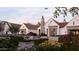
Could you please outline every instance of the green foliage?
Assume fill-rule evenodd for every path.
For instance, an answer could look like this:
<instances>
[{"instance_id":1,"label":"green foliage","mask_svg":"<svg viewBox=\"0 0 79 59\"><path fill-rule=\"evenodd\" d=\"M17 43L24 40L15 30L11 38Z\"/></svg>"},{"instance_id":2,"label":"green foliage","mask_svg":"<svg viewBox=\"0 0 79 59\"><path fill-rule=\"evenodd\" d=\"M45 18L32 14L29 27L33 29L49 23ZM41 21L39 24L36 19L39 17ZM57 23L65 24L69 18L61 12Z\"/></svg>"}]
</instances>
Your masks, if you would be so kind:
<instances>
[{"instance_id":1,"label":"green foliage","mask_svg":"<svg viewBox=\"0 0 79 59\"><path fill-rule=\"evenodd\" d=\"M35 43L35 45L31 48L28 49L28 51L79 51L79 37L78 36L73 36L72 35L67 38L67 40L66 37L63 36L61 36L61 39L64 41L61 41L61 43L58 42L53 40L38 40L38 41L36 41L37 43ZM23 40L23 37L10 36L10 39L0 39L0 50L2 51L3 49L5 51L7 50L7 51L16 51L17 50L18 44L19 42L23 42L24 40ZM66 40L63 40L63 39L66 39Z\"/></svg>"},{"instance_id":2,"label":"green foliage","mask_svg":"<svg viewBox=\"0 0 79 59\"><path fill-rule=\"evenodd\" d=\"M73 17L76 15L78 15L79 8L77 7L72 7L72 9L71 7L69 11Z\"/></svg>"},{"instance_id":3,"label":"green foliage","mask_svg":"<svg viewBox=\"0 0 79 59\"><path fill-rule=\"evenodd\" d=\"M56 7L54 13L53 11L54 17L55 18L56 18L61 15L64 17L65 17L69 14L71 14L72 18L73 17L76 15L78 15L79 9L78 7L66 8L68 7Z\"/></svg>"},{"instance_id":4,"label":"green foliage","mask_svg":"<svg viewBox=\"0 0 79 59\"><path fill-rule=\"evenodd\" d=\"M4 50L7 51L5 50L10 51L16 51L18 46L18 43L21 41L23 41L23 38L22 37L18 37L10 36L10 39L9 40L5 39L0 39L0 51Z\"/></svg>"},{"instance_id":5,"label":"green foliage","mask_svg":"<svg viewBox=\"0 0 79 59\"><path fill-rule=\"evenodd\" d=\"M79 51L79 36L75 35L73 35L72 33L67 36L60 36L59 41L60 42L62 43L61 48L63 51Z\"/></svg>"},{"instance_id":6,"label":"green foliage","mask_svg":"<svg viewBox=\"0 0 79 59\"><path fill-rule=\"evenodd\" d=\"M60 40L61 38L60 43L55 41L51 41L53 40L50 41L51 40L46 41L43 42L37 45L36 45L29 49L27 50L34 51L79 51L79 36L73 36L72 34L69 36L60 36Z\"/></svg>"},{"instance_id":7,"label":"green foliage","mask_svg":"<svg viewBox=\"0 0 79 59\"><path fill-rule=\"evenodd\" d=\"M16 42L12 42L9 40L1 40L0 43L0 50L3 50L4 48L9 51L12 50L12 51L16 49L17 43Z\"/></svg>"},{"instance_id":8,"label":"green foliage","mask_svg":"<svg viewBox=\"0 0 79 59\"><path fill-rule=\"evenodd\" d=\"M56 44L52 44L51 41L44 41L44 42L34 46L31 48L27 50L34 51L59 51L60 49L59 43L57 42L54 43Z\"/></svg>"}]
</instances>

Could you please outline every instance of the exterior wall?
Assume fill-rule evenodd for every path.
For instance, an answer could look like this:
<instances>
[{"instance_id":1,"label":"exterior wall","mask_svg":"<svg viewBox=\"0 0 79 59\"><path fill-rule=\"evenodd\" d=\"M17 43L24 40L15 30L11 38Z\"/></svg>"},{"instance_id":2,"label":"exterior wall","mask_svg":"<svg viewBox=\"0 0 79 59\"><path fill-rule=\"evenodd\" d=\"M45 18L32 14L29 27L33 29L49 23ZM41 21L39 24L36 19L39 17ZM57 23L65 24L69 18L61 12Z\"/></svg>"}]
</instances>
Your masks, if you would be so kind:
<instances>
[{"instance_id":1,"label":"exterior wall","mask_svg":"<svg viewBox=\"0 0 79 59\"><path fill-rule=\"evenodd\" d=\"M79 26L79 16L78 16L74 18L64 27L59 29L59 34L62 35L68 34L68 28L66 27L71 26Z\"/></svg>"},{"instance_id":2,"label":"exterior wall","mask_svg":"<svg viewBox=\"0 0 79 59\"><path fill-rule=\"evenodd\" d=\"M49 33L50 35L49 30L49 26L53 26L51 27L56 26L57 26L57 35L59 35L59 26L55 21L51 19L52 20L48 22L45 26L45 33L47 34L46 28L47 30L48 28L48 36L50 36Z\"/></svg>"},{"instance_id":3,"label":"exterior wall","mask_svg":"<svg viewBox=\"0 0 79 59\"><path fill-rule=\"evenodd\" d=\"M9 27L7 23L4 24L4 29L3 34L11 34L10 30L9 32Z\"/></svg>"},{"instance_id":4,"label":"exterior wall","mask_svg":"<svg viewBox=\"0 0 79 59\"><path fill-rule=\"evenodd\" d=\"M38 36L39 35L39 31L41 28L42 27L38 27L37 32Z\"/></svg>"},{"instance_id":5,"label":"exterior wall","mask_svg":"<svg viewBox=\"0 0 79 59\"><path fill-rule=\"evenodd\" d=\"M79 16L78 16L74 18L65 26L79 26ZM74 21L74 25L73 23Z\"/></svg>"},{"instance_id":6,"label":"exterior wall","mask_svg":"<svg viewBox=\"0 0 79 59\"><path fill-rule=\"evenodd\" d=\"M59 30L59 25L57 28L57 35L60 35Z\"/></svg>"},{"instance_id":7,"label":"exterior wall","mask_svg":"<svg viewBox=\"0 0 79 59\"><path fill-rule=\"evenodd\" d=\"M22 34L21 32L22 28L23 30L24 28L26 33L23 33L26 34L28 33L28 28L26 28L26 27L23 23L20 28L20 30L19 34Z\"/></svg>"},{"instance_id":8,"label":"exterior wall","mask_svg":"<svg viewBox=\"0 0 79 59\"><path fill-rule=\"evenodd\" d=\"M66 35L67 33L67 28L65 27L61 28L60 29L59 32L60 30L60 35Z\"/></svg>"},{"instance_id":9,"label":"exterior wall","mask_svg":"<svg viewBox=\"0 0 79 59\"><path fill-rule=\"evenodd\" d=\"M27 32L23 34L26 34L30 32L37 33L37 30L28 29L23 23L20 28L20 30L19 34L22 34L21 31L23 29L27 30L25 31Z\"/></svg>"},{"instance_id":10,"label":"exterior wall","mask_svg":"<svg viewBox=\"0 0 79 59\"><path fill-rule=\"evenodd\" d=\"M73 26L74 28L75 26L79 26L79 16L77 16L71 20L65 27L66 27L66 33L68 34L68 28L67 27L71 26L69 27Z\"/></svg>"},{"instance_id":11,"label":"exterior wall","mask_svg":"<svg viewBox=\"0 0 79 59\"><path fill-rule=\"evenodd\" d=\"M48 32L49 30L47 25L45 28L45 34L50 34ZM47 30L48 30L48 31L47 32Z\"/></svg>"},{"instance_id":12,"label":"exterior wall","mask_svg":"<svg viewBox=\"0 0 79 59\"><path fill-rule=\"evenodd\" d=\"M37 32L37 30L30 30L29 28L28 32L38 33Z\"/></svg>"}]
</instances>

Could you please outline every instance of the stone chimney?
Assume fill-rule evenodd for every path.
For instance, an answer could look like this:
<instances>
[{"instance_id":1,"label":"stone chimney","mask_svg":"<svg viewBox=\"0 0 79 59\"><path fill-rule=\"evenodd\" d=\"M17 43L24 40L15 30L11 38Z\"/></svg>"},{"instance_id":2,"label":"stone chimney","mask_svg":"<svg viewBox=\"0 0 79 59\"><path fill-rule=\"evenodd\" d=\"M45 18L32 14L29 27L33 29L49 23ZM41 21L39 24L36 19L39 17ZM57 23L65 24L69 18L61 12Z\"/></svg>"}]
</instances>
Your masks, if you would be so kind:
<instances>
[{"instance_id":1,"label":"stone chimney","mask_svg":"<svg viewBox=\"0 0 79 59\"><path fill-rule=\"evenodd\" d=\"M63 22L66 22L66 20L65 18Z\"/></svg>"},{"instance_id":2,"label":"stone chimney","mask_svg":"<svg viewBox=\"0 0 79 59\"><path fill-rule=\"evenodd\" d=\"M45 33L45 25L44 16L42 16L41 21L41 33Z\"/></svg>"}]
</instances>

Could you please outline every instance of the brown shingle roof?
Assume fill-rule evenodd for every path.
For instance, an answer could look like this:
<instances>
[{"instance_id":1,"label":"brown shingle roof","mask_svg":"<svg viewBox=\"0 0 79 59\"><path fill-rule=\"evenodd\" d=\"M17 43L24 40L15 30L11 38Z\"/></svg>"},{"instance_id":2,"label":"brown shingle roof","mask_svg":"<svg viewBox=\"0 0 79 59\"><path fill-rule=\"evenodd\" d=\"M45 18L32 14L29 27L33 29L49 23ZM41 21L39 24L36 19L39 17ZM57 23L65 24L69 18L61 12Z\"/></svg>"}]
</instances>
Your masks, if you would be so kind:
<instances>
[{"instance_id":1,"label":"brown shingle roof","mask_svg":"<svg viewBox=\"0 0 79 59\"><path fill-rule=\"evenodd\" d=\"M39 26L38 25L34 25L29 23L26 24L25 22L24 24L28 29L37 30L37 29Z\"/></svg>"},{"instance_id":2,"label":"brown shingle roof","mask_svg":"<svg viewBox=\"0 0 79 59\"><path fill-rule=\"evenodd\" d=\"M69 22L58 22L55 20L54 20L59 26L61 28L65 27L68 23Z\"/></svg>"},{"instance_id":3,"label":"brown shingle roof","mask_svg":"<svg viewBox=\"0 0 79 59\"><path fill-rule=\"evenodd\" d=\"M12 27L14 27L18 29L19 29L21 25L20 24L10 23Z\"/></svg>"},{"instance_id":4,"label":"brown shingle roof","mask_svg":"<svg viewBox=\"0 0 79 59\"><path fill-rule=\"evenodd\" d=\"M69 22L61 22L63 23L59 23L59 27L61 28L65 27L68 23Z\"/></svg>"},{"instance_id":5,"label":"brown shingle roof","mask_svg":"<svg viewBox=\"0 0 79 59\"><path fill-rule=\"evenodd\" d=\"M0 31L3 31L4 29L5 22L8 26L10 27L8 28L14 28L19 29L21 25L19 24L12 23L5 21L1 21L0 24Z\"/></svg>"}]
</instances>

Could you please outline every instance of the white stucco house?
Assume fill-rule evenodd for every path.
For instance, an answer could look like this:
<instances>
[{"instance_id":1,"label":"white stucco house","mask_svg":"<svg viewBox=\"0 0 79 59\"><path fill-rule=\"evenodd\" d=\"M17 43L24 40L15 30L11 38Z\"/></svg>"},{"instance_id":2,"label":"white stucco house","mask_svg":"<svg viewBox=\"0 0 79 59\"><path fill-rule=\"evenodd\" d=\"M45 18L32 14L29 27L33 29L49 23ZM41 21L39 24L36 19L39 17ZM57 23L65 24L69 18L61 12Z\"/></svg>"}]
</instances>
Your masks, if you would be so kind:
<instances>
[{"instance_id":1,"label":"white stucco house","mask_svg":"<svg viewBox=\"0 0 79 59\"><path fill-rule=\"evenodd\" d=\"M69 23L64 20L63 22L59 22L55 20L52 18L51 18L45 23L44 28L45 26L44 30L46 30L43 32L49 36L54 35L61 35L66 34L64 30L66 25ZM39 30L41 31L41 25L38 29L38 33L40 33Z\"/></svg>"},{"instance_id":2,"label":"white stucco house","mask_svg":"<svg viewBox=\"0 0 79 59\"><path fill-rule=\"evenodd\" d=\"M40 25L36 25L28 23L24 23L20 25L21 24L16 24L4 21L1 21L0 24L0 34L13 34L8 30L11 28L15 28L19 29L19 32L16 33L21 34L27 34L31 32L35 33L39 35L42 33L46 34L47 36L58 35L66 35L70 33L71 32L74 34L79 34L79 16L74 17L73 19L68 22L67 23L65 19L64 18L63 22L59 22L55 20L52 18L51 18L46 22L44 21L45 19L43 15L41 19Z\"/></svg>"},{"instance_id":3,"label":"white stucco house","mask_svg":"<svg viewBox=\"0 0 79 59\"><path fill-rule=\"evenodd\" d=\"M15 28L19 30L20 26L20 24L16 24L5 21L1 21L0 24L0 34L12 34L12 31L11 33L10 29L14 29ZM18 33L17 31L16 33Z\"/></svg>"},{"instance_id":4,"label":"white stucco house","mask_svg":"<svg viewBox=\"0 0 79 59\"><path fill-rule=\"evenodd\" d=\"M37 33L37 28L40 26L28 23L23 23L20 28L20 30L19 34L27 34L31 32L38 34Z\"/></svg>"},{"instance_id":5,"label":"white stucco house","mask_svg":"<svg viewBox=\"0 0 79 59\"><path fill-rule=\"evenodd\" d=\"M66 33L71 32L74 34L79 34L79 16L74 17L71 21L70 19L70 22L64 27L66 27L66 31L65 29Z\"/></svg>"},{"instance_id":6,"label":"white stucco house","mask_svg":"<svg viewBox=\"0 0 79 59\"><path fill-rule=\"evenodd\" d=\"M10 33L9 29L11 25L7 22L5 21L1 21L0 24L0 34L11 34L11 31Z\"/></svg>"},{"instance_id":7,"label":"white stucco house","mask_svg":"<svg viewBox=\"0 0 79 59\"><path fill-rule=\"evenodd\" d=\"M68 22L67 23L65 19L64 18L63 22L59 22L55 20L52 18L51 18L46 22L44 24L44 17L42 17L41 22L41 24L39 28L38 29L37 33L40 34L42 32L48 35L48 36L55 35L66 35L70 33L68 32L72 32L76 34L79 34L79 16L74 17L72 20L71 20ZM42 24L43 24L43 25L42 26ZM41 29L42 29L42 30L41 31Z\"/></svg>"}]
</instances>

